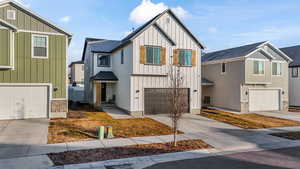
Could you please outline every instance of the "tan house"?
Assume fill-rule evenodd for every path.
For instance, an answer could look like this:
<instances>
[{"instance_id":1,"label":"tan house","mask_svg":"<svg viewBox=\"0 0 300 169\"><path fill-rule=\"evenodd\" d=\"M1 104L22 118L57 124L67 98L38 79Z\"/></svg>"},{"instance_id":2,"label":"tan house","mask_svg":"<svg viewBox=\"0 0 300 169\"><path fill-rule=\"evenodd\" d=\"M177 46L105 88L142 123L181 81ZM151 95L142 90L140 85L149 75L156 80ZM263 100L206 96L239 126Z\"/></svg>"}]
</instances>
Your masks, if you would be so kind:
<instances>
[{"instance_id":1,"label":"tan house","mask_svg":"<svg viewBox=\"0 0 300 169\"><path fill-rule=\"evenodd\" d=\"M289 103L289 90L288 77L289 79L288 64L293 60L269 42L261 42L257 43L223 50L205 54L202 58L202 62L203 92L202 98L204 105L206 105L228 109L243 112L270 111L288 111Z\"/></svg>"},{"instance_id":2,"label":"tan house","mask_svg":"<svg viewBox=\"0 0 300 169\"><path fill-rule=\"evenodd\" d=\"M171 10L167 10L159 14L123 39L122 40L86 39L83 56L85 68L85 99L91 104L99 105L112 104L124 110L132 115L138 116L152 114L168 113L166 104L168 99L165 94L168 90L169 84L169 79L168 72L170 65L179 66L184 76L185 83L182 89L185 93L184 99L187 103L186 112L193 113L200 113L201 107L201 55L204 47Z\"/></svg>"},{"instance_id":3,"label":"tan house","mask_svg":"<svg viewBox=\"0 0 300 169\"><path fill-rule=\"evenodd\" d=\"M77 62L73 62L69 65L70 73L70 84L76 83L77 84L84 84L84 63L81 61L75 61Z\"/></svg>"}]
</instances>

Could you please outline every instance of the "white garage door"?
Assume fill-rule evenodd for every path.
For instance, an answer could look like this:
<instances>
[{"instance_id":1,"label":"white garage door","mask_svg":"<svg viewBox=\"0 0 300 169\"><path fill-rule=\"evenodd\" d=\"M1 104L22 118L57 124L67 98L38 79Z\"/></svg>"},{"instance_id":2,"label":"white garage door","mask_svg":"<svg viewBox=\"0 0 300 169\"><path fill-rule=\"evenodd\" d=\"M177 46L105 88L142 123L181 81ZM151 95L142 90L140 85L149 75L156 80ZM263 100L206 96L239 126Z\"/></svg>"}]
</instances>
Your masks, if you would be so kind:
<instances>
[{"instance_id":1,"label":"white garage door","mask_svg":"<svg viewBox=\"0 0 300 169\"><path fill-rule=\"evenodd\" d=\"M7 86L0 86L0 118L1 120L8 119L17 119L40 118L47 118L48 113L48 91L46 86L40 86L36 87L28 86L13 86L15 87Z\"/></svg>"},{"instance_id":2,"label":"white garage door","mask_svg":"<svg viewBox=\"0 0 300 169\"><path fill-rule=\"evenodd\" d=\"M263 89L252 89L254 90L249 90L249 111L276 111L280 109L280 90L276 89L267 89L269 90Z\"/></svg>"}]
</instances>

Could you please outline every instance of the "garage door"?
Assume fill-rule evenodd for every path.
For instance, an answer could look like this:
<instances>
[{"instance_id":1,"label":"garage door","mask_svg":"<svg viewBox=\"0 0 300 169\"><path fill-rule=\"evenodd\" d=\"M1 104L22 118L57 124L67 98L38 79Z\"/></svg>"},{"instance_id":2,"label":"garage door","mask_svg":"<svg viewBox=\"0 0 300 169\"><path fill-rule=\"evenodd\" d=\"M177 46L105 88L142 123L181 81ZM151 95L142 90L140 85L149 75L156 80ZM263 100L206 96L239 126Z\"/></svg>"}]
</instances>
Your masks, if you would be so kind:
<instances>
[{"instance_id":1,"label":"garage door","mask_svg":"<svg viewBox=\"0 0 300 169\"><path fill-rule=\"evenodd\" d=\"M280 90L275 89L270 90L262 89L256 89L254 90L249 90L249 111L276 111L280 109Z\"/></svg>"},{"instance_id":2,"label":"garage door","mask_svg":"<svg viewBox=\"0 0 300 169\"><path fill-rule=\"evenodd\" d=\"M48 112L48 92L47 87L43 86L36 87L20 86L16 87L6 86L0 86L0 118L1 120L8 119L17 119L40 118L47 118Z\"/></svg>"},{"instance_id":3,"label":"garage door","mask_svg":"<svg viewBox=\"0 0 300 169\"><path fill-rule=\"evenodd\" d=\"M170 109L170 105L168 99L168 92L170 92L170 89L159 89L155 88L157 89L145 89L144 97L144 111L146 115L161 114L168 114ZM189 89L181 89L184 94L184 96L183 98L185 102L184 112L187 113L189 112Z\"/></svg>"}]
</instances>

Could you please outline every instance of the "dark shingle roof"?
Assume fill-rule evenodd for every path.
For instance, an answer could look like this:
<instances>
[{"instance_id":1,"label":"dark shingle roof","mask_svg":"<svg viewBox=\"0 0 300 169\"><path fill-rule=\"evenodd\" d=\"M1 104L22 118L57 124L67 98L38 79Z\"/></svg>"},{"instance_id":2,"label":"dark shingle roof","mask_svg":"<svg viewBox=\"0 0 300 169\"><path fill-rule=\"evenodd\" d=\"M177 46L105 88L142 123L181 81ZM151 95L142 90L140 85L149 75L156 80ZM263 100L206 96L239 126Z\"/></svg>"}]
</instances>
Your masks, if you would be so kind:
<instances>
[{"instance_id":1,"label":"dark shingle roof","mask_svg":"<svg viewBox=\"0 0 300 169\"><path fill-rule=\"evenodd\" d=\"M118 79L114 73L110 71L100 71L100 72L96 74L96 75L91 78L92 80L96 80L111 81L118 81Z\"/></svg>"},{"instance_id":2,"label":"dark shingle roof","mask_svg":"<svg viewBox=\"0 0 300 169\"><path fill-rule=\"evenodd\" d=\"M110 53L110 52L121 44L121 41L113 40L105 40L101 41L92 43L90 43L92 53L93 52L99 52Z\"/></svg>"},{"instance_id":3,"label":"dark shingle roof","mask_svg":"<svg viewBox=\"0 0 300 169\"><path fill-rule=\"evenodd\" d=\"M300 67L300 45L296 46L281 48L280 50L290 57L290 58L294 61L289 64L290 67Z\"/></svg>"},{"instance_id":4,"label":"dark shingle roof","mask_svg":"<svg viewBox=\"0 0 300 169\"><path fill-rule=\"evenodd\" d=\"M250 53L257 49L257 47L266 42L264 41L265 42L260 42L252 44L242 46L228 49L217 51L209 53L204 54L202 57L202 62L206 62L219 60L235 58L245 56Z\"/></svg>"}]
</instances>

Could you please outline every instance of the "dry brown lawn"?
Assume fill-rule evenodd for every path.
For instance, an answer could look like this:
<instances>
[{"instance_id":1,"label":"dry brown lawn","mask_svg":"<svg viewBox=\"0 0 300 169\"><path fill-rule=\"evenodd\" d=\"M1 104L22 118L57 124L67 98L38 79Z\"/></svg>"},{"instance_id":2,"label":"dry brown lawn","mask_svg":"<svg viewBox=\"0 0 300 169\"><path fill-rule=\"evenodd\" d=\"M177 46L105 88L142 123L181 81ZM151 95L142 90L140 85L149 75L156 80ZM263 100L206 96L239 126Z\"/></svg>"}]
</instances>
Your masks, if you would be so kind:
<instances>
[{"instance_id":1,"label":"dry brown lawn","mask_svg":"<svg viewBox=\"0 0 300 169\"><path fill-rule=\"evenodd\" d=\"M101 126L113 126L113 132L115 137L120 138L137 137L148 136L167 135L172 134L172 129L166 125L149 118L118 119L114 119L106 113L102 112L97 112L93 109L89 109L89 112L83 109L77 110L70 110L67 119L54 119L50 121L48 139L48 144L57 143L77 141L88 139L97 139L97 134L96 130Z\"/></svg>"},{"instance_id":2,"label":"dry brown lawn","mask_svg":"<svg viewBox=\"0 0 300 169\"><path fill-rule=\"evenodd\" d=\"M289 120L279 118L271 117L260 115L254 113L244 114L235 114L227 112L216 110L208 109L204 109L200 115L204 117L205 117L219 121L226 123L243 128L248 129L253 129L270 128L277 127L296 126L300 126L300 122Z\"/></svg>"}]
</instances>

